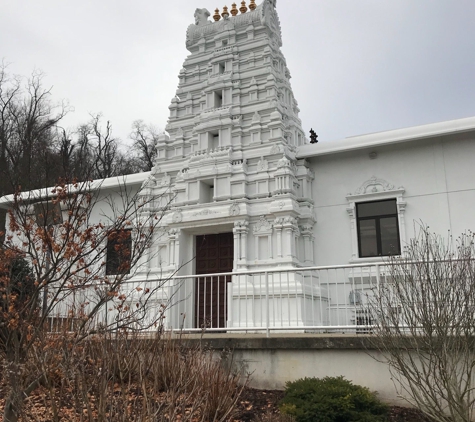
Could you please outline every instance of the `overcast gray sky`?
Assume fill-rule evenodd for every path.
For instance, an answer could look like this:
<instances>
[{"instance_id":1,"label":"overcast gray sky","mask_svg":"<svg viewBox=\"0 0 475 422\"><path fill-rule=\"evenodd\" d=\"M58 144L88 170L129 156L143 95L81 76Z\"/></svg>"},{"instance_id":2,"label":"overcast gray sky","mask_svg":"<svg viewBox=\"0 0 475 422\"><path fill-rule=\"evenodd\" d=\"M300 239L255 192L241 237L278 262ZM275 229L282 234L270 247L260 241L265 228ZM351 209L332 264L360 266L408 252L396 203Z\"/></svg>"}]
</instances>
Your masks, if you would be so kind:
<instances>
[{"instance_id":1,"label":"overcast gray sky","mask_svg":"<svg viewBox=\"0 0 475 422\"><path fill-rule=\"evenodd\" d=\"M304 131L314 128L323 142L360 134L465 117L475 116L475 0L277 0L277 7L283 34L283 51L292 76L294 95L299 103ZM175 94L179 71L186 56L185 37L187 27L192 21L195 7L207 7L210 11L233 2L222 0L0 0L0 57L10 64L10 72L27 76L36 68L45 72L45 85L52 86L53 101L67 100L75 109L64 122L69 128L86 121L89 113L101 112L112 123L115 134L126 140L132 121L139 119L163 129L167 122L169 101Z\"/></svg>"}]
</instances>

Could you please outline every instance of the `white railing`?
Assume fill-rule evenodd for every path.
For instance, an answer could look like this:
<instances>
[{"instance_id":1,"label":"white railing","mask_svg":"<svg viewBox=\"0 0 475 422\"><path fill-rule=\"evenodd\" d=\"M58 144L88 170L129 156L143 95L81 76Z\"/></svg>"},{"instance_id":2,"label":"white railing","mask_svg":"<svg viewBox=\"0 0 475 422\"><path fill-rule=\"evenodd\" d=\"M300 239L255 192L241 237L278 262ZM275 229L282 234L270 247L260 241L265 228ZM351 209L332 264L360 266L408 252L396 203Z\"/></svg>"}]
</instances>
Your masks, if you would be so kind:
<instances>
[{"instance_id":1,"label":"white railing","mask_svg":"<svg viewBox=\"0 0 475 422\"><path fill-rule=\"evenodd\" d=\"M382 264L349 265L246 271L227 273L179 276L141 281L131 281L122 286L122 292L128 299L121 304L135 310L139 304L143 305L144 291L150 292L144 307L142 326L160 317L165 329L174 330L217 332L263 332L269 335L271 331L292 332L337 332L364 333L370 331L372 324L371 317L365 305L371 292L386 276L386 267ZM64 303L59 303L57 317L51 319L51 329L55 330L54 325L71 315L71 309L81 306L84 313L97 302L98 286L83 290L80 294L70 295ZM117 317L116 306L119 300L118 295L95 315L94 325L110 326Z\"/></svg>"}]
</instances>

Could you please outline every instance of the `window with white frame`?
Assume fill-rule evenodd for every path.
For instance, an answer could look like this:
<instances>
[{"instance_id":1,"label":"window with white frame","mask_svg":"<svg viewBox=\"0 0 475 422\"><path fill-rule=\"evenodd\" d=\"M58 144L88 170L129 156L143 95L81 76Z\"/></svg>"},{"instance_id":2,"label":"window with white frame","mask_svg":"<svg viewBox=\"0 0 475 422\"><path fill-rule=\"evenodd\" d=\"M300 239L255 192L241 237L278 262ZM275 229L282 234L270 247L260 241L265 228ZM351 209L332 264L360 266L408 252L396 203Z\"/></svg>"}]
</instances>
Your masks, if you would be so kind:
<instances>
[{"instance_id":1,"label":"window with white frame","mask_svg":"<svg viewBox=\"0 0 475 422\"><path fill-rule=\"evenodd\" d=\"M348 205L347 210L351 224L352 248L352 261L375 259L385 256L402 254L402 246L405 241L405 223L404 216L406 205L403 196L405 190L402 186L397 188L383 179L373 177L361 185L355 192L347 195Z\"/></svg>"}]
</instances>

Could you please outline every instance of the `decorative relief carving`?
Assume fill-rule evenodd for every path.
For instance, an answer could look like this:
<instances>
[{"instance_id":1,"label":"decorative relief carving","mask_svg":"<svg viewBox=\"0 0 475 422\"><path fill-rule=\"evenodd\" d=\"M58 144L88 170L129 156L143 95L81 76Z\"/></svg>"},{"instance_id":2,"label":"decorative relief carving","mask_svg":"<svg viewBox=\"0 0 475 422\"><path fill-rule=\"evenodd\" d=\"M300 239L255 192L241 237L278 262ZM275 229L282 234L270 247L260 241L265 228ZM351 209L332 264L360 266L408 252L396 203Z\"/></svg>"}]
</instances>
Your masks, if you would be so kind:
<instances>
[{"instance_id":1,"label":"decorative relief carving","mask_svg":"<svg viewBox=\"0 0 475 422\"><path fill-rule=\"evenodd\" d=\"M283 156L277 163L277 168L280 169L288 169L295 173L297 171L297 167L294 161L290 160L285 156Z\"/></svg>"},{"instance_id":2,"label":"decorative relief carving","mask_svg":"<svg viewBox=\"0 0 475 422\"><path fill-rule=\"evenodd\" d=\"M346 208L346 210L348 214L351 218L354 218L355 216L355 203L353 202L350 206Z\"/></svg>"},{"instance_id":3,"label":"decorative relief carving","mask_svg":"<svg viewBox=\"0 0 475 422\"><path fill-rule=\"evenodd\" d=\"M396 188L395 185L388 183L386 180L378 178L375 175L365 182L357 189L353 195L372 194L370 193L384 192L398 190L404 190L403 187ZM352 195L351 192L348 196Z\"/></svg>"},{"instance_id":4,"label":"decorative relief carving","mask_svg":"<svg viewBox=\"0 0 475 422\"><path fill-rule=\"evenodd\" d=\"M264 215L262 216L261 216L258 222L254 225L253 230L254 233L262 232L267 231L271 231L272 229L272 223L267 220Z\"/></svg>"},{"instance_id":5,"label":"decorative relief carving","mask_svg":"<svg viewBox=\"0 0 475 422\"><path fill-rule=\"evenodd\" d=\"M195 11L194 15L195 21L195 25L199 26L206 25L212 23L207 20L210 15L210 12L205 8L197 8Z\"/></svg>"},{"instance_id":6,"label":"decorative relief carving","mask_svg":"<svg viewBox=\"0 0 475 422\"><path fill-rule=\"evenodd\" d=\"M242 115L237 115L239 116L234 116L232 119L232 124L235 126L240 126L242 123Z\"/></svg>"},{"instance_id":7,"label":"decorative relief carving","mask_svg":"<svg viewBox=\"0 0 475 422\"><path fill-rule=\"evenodd\" d=\"M269 166L267 161L262 156L258 163L257 168L258 172L267 171Z\"/></svg>"},{"instance_id":8,"label":"decorative relief carving","mask_svg":"<svg viewBox=\"0 0 475 422\"><path fill-rule=\"evenodd\" d=\"M267 0L262 3L261 7L261 23L264 24L270 28L272 32L272 43L275 49L282 45L282 40L281 29L279 19L275 9L276 5L276 0Z\"/></svg>"},{"instance_id":9,"label":"decorative relief carving","mask_svg":"<svg viewBox=\"0 0 475 422\"><path fill-rule=\"evenodd\" d=\"M277 168L289 167L289 168L291 167L291 163L289 159L288 158L284 156L279 160L277 164Z\"/></svg>"},{"instance_id":10,"label":"decorative relief carving","mask_svg":"<svg viewBox=\"0 0 475 422\"><path fill-rule=\"evenodd\" d=\"M405 212L407 203L401 200L398 200L397 203L398 210L401 214Z\"/></svg>"},{"instance_id":11,"label":"decorative relief carving","mask_svg":"<svg viewBox=\"0 0 475 422\"><path fill-rule=\"evenodd\" d=\"M249 222L244 220L240 220L235 222L234 225L235 230L241 232L247 232L249 227Z\"/></svg>"},{"instance_id":12,"label":"decorative relief carving","mask_svg":"<svg viewBox=\"0 0 475 422\"><path fill-rule=\"evenodd\" d=\"M309 224L305 224L301 226L300 227L300 231L303 236L309 236L313 235L313 225Z\"/></svg>"},{"instance_id":13,"label":"decorative relief carving","mask_svg":"<svg viewBox=\"0 0 475 422\"><path fill-rule=\"evenodd\" d=\"M259 23L263 17L261 12L260 14L257 10L262 10L262 5L259 5L255 11L257 13L247 13L238 15L234 17L213 22L206 23L202 17L198 19L195 15L195 22L199 21L201 24L192 24L188 26L186 37L186 45L189 47L196 43L204 36L222 32L228 30L232 30L236 27L245 27L254 22Z\"/></svg>"},{"instance_id":14,"label":"decorative relief carving","mask_svg":"<svg viewBox=\"0 0 475 422\"><path fill-rule=\"evenodd\" d=\"M279 154L281 151L281 149L279 145L276 144L271 148L270 153L271 154Z\"/></svg>"},{"instance_id":15,"label":"decorative relief carving","mask_svg":"<svg viewBox=\"0 0 475 422\"><path fill-rule=\"evenodd\" d=\"M169 230L168 231L168 237L171 239L175 239L178 235L180 233L180 229L173 228Z\"/></svg>"},{"instance_id":16,"label":"decorative relief carving","mask_svg":"<svg viewBox=\"0 0 475 422\"><path fill-rule=\"evenodd\" d=\"M155 178L153 177L148 177L142 184L141 189L150 188L156 187L157 183Z\"/></svg>"},{"instance_id":17,"label":"decorative relief carving","mask_svg":"<svg viewBox=\"0 0 475 422\"><path fill-rule=\"evenodd\" d=\"M165 174L161 180L160 182L160 186L163 187L169 186L171 183L171 178L166 172Z\"/></svg>"},{"instance_id":18,"label":"decorative relief carving","mask_svg":"<svg viewBox=\"0 0 475 422\"><path fill-rule=\"evenodd\" d=\"M240 208L238 203L236 202L235 202L230 206L229 211L229 215L232 216L236 216L240 214Z\"/></svg>"},{"instance_id":19,"label":"decorative relief carving","mask_svg":"<svg viewBox=\"0 0 475 422\"><path fill-rule=\"evenodd\" d=\"M193 213L193 216L203 216L219 214L219 212L217 211L213 211L208 209L204 209L204 210L197 212Z\"/></svg>"},{"instance_id":20,"label":"decorative relief carving","mask_svg":"<svg viewBox=\"0 0 475 422\"><path fill-rule=\"evenodd\" d=\"M297 219L293 217L289 216L285 217L283 217L283 223L281 224L288 225L296 225L297 223Z\"/></svg>"},{"instance_id":21,"label":"decorative relief carving","mask_svg":"<svg viewBox=\"0 0 475 422\"><path fill-rule=\"evenodd\" d=\"M230 156L232 151L232 147L228 146L221 146L214 149L196 151L190 159L190 162L194 162L213 159L219 158L226 157Z\"/></svg>"},{"instance_id":22,"label":"decorative relief carving","mask_svg":"<svg viewBox=\"0 0 475 422\"><path fill-rule=\"evenodd\" d=\"M173 213L172 218L173 223L179 223L183 221L183 215L181 210L179 209Z\"/></svg>"}]
</instances>

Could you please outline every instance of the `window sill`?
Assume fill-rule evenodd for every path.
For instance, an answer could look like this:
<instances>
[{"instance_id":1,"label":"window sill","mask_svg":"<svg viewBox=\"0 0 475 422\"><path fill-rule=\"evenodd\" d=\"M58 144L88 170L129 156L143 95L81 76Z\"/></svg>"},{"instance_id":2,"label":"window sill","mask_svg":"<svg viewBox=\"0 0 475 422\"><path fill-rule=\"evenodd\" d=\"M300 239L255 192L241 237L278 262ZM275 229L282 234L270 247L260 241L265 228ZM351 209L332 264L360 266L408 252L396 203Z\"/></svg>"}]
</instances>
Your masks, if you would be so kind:
<instances>
[{"instance_id":1,"label":"window sill","mask_svg":"<svg viewBox=\"0 0 475 422\"><path fill-rule=\"evenodd\" d=\"M389 256L377 256L379 257L374 257L356 258L350 259L349 263L352 264L362 264L366 263L371 264L378 264L378 263L382 264L387 263Z\"/></svg>"}]
</instances>

